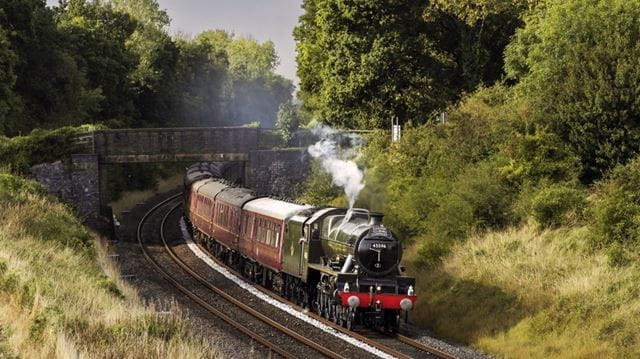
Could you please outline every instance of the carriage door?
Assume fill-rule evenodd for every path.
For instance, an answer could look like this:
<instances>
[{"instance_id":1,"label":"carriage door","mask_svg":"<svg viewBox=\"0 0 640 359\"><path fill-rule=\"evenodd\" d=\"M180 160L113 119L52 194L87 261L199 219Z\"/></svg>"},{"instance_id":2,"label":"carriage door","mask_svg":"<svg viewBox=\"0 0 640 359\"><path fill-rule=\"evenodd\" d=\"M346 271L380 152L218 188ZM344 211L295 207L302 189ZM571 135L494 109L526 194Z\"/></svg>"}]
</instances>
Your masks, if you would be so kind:
<instances>
[{"instance_id":1,"label":"carriage door","mask_svg":"<svg viewBox=\"0 0 640 359\"><path fill-rule=\"evenodd\" d=\"M308 248L309 250L308 244L310 240L310 225L305 223L302 229L302 237L300 243L300 250L299 267L298 274L302 276L306 271L307 262L308 256Z\"/></svg>"}]
</instances>

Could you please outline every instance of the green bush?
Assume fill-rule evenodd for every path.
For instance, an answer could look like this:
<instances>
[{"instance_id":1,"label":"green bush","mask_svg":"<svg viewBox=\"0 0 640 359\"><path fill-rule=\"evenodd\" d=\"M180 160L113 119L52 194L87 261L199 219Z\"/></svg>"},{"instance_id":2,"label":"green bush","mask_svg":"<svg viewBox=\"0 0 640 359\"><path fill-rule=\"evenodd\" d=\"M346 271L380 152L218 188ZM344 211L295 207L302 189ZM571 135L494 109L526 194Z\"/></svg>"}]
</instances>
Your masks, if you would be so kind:
<instances>
[{"instance_id":1,"label":"green bush","mask_svg":"<svg viewBox=\"0 0 640 359\"><path fill-rule=\"evenodd\" d=\"M477 230L502 228L509 223L512 204L514 200L514 191L500 174L499 170L500 162L493 160L487 160L467 167L464 172L459 175L453 186L453 192L470 205L472 209L474 225Z\"/></svg>"},{"instance_id":2,"label":"green bush","mask_svg":"<svg viewBox=\"0 0 640 359\"><path fill-rule=\"evenodd\" d=\"M626 256L625 249L621 244L616 243L616 244L610 246L606 251L607 261L610 266L620 267L625 266L630 263L630 259Z\"/></svg>"},{"instance_id":3,"label":"green bush","mask_svg":"<svg viewBox=\"0 0 640 359\"><path fill-rule=\"evenodd\" d=\"M474 216L474 210L473 205L456 194L452 194L442 199L443 201L436 210L430 214L426 222L426 226L428 231L434 239L441 241L450 242L450 240L456 240L465 238L474 227L478 220Z\"/></svg>"},{"instance_id":4,"label":"green bush","mask_svg":"<svg viewBox=\"0 0 640 359\"><path fill-rule=\"evenodd\" d=\"M64 127L53 130L43 130L39 129L33 130L28 136L18 136L10 138L0 137L0 166L5 166L10 168L14 172L22 174L26 174L32 165L49 162L63 158L75 153L81 153L84 149L84 145L74 143L73 137L79 133L91 131L101 128L100 126L86 125L75 127Z\"/></svg>"},{"instance_id":5,"label":"green bush","mask_svg":"<svg viewBox=\"0 0 640 359\"><path fill-rule=\"evenodd\" d=\"M595 227L601 240L606 244L631 242L640 239L640 205L629 194L622 190L618 189L602 195L593 205L592 210Z\"/></svg>"},{"instance_id":6,"label":"green bush","mask_svg":"<svg viewBox=\"0 0 640 359\"><path fill-rule=\"evenodd\" d=\"M415 261L415 263L418 267L426 269L434 268L440 263L442 258L450 252L451 245L451 241L443 239L430 239L426 238L420 241L421 243L418 250L418 255Z\"/></svg>"},{"instance_id":7,"label":"green bush","mask_svg":"<svg viewBox=\"0 0 640 359\"><path fill-rule=\"evenodd\" d=\"M306 180L303 184L303 193L300 199L303 202L314 205L326 205L332 202L337 198L341 196L342 192L339 188L333 185L331 175L325 172L321 167L319 161L313 161L311 165L311 170Z\"/></svg>"},{"instance_id":8,"label":"green bush","mask_svg":"<svg viewBox=\"0 0 640 359\"><path fill-rule=\"evenodd\" d=\"M584 191L566 183L558 184L543 184L536 188L532 189L524 189L521 194L519 201L516 205L516 212L523 218L531 218L542 228L550 228L573 223L582 218L586 202L586 195Z\"/></svg>"},{"instance_id":9,"label":"green bush","mask_svg":"<svg viewBox=\"0 0 640 359\"><path fill-rule=\"evenodd\" d=\"M506 159L507 163L501 168L502 174L516 185L520 185L526 182L536 184L543 180L550 180L554 182L573 181L578 178L580 171L579 159L562 141L558 136L543 131L539 129L532 134L523 134L517 133L510 139L504 143L501 153Z\"/></svg>"},{"instance_id":10,"label":"green bush","mask_svg":"<svg viewBox=\"0 0 640 359\"><path fill-rule=\"evenodd\" d=\"M601 241L607 244L637 242L640 238L640 157L637 157L626 165L620 165L613 169L607 179L598 183L596 197L591 206L590 211L595 229Z\"/></svg>"},{"instance_id":11,"label":"green bush","mask_svg":"<svg viewBox=\"0 0 640 359\"><path fill-rule=\"evenodd\" d=\"M387 216L384 222L391 227L401 238L405 239L422 234L430 230L428 221L435 211L437 211L443 202L443 198L449 193L451 185L447 179L435 176L413 179L410 177L401 177L390 180L387 184L385 189L386 195L386 200L384 204L384 211Z\"/></svg>"}]
</instances>

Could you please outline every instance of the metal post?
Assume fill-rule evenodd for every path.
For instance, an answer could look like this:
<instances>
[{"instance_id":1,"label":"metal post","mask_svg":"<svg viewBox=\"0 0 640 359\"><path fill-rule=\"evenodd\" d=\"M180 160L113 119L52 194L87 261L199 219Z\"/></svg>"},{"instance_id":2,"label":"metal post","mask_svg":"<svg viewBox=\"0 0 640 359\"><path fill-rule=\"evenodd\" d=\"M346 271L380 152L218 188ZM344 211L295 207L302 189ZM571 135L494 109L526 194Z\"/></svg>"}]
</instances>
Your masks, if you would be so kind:
<instances>
[{"instance_id":1,"label":"metal post","mask_svg":"<svg viewBox=\"0 0 640 359\"><path fill-rule=\"evenodd\" d=\"M401 138L401 127L399 124L399 119L396 117L394 122L394 119L392 119L392 142L398 142Z\"/></svg>"}]
</instances>

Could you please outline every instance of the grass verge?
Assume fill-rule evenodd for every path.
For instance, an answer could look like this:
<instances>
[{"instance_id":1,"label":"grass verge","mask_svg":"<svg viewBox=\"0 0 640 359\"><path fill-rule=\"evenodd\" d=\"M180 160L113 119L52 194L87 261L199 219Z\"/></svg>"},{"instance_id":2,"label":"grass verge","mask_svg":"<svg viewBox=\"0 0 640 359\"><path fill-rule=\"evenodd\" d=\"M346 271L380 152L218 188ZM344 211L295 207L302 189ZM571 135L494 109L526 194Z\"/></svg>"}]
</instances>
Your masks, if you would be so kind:
<instances>
[{"instance_id":1,"label":"grass verge","mask_svg":"<svg viewBox=\"0 0 640 359\"><path fill-rule=\"evenodd\" d=\"M163 309L143 304L134 290L120 279L117 269L108 259L105 248L83 228L67 207L47 197L35 183L7 174L0 174L0 357L26 357L30 358L71 357L135 358L162 357L198 358L217 357L218 353L210 342L197 339L190 335L175 304Z\"/></svg>"},{"instance_id":2,"label":"grass verge","mask_svg":"<svg viewBox=\"0 0 640 359\"><path fill-rule=\"evenodd\" d=\"M499 357L517 358L530 357L543 358L640 357L640 287L640 265L635 261L613 261L606 251L595 250L590 244L591 233L587 227L562 228L541 232L531 227L518 228L474 237L454 247L436 270L423 273L414 269L421 295L414 315L418 322L432 328L440 335L468 343Z\"/></svg>"}]
</instances>

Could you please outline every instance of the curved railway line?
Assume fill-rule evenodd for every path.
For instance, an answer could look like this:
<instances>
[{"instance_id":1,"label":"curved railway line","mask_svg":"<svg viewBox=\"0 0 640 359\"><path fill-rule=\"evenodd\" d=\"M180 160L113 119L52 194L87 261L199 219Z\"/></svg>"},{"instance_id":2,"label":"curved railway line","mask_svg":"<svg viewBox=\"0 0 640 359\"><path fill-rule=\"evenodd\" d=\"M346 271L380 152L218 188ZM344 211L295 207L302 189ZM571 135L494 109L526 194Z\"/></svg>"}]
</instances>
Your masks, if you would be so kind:
<instances>
[{"instance_id":1,"label":"curved railway line","mask_svg":"<svg viewBox=\"0 0 640 359\"><path fill-rule=\"evenodd\" d=\"M168 198L155 206L143 216L139 223L137 230L137 240L145 258L161 275L181 292L208 311L224 321L242 333L255 340L273 352L285 358L298 358L300 355L284 349L278 344L268 339L216 308L192 290L188 288L179 281L155 259L147 249L143 240L143 228L147 220L156 212L163 207L175 200L180 198L180 194ZM223 298L229 302L267 324L277 331L281 332L328 357L337 359L345 357L324 347L287 328L254 310L238 300L228 295L218 288L210 284L208 288L218 293L224 293ZM176 210L181 204L177 204L170 209L162 219L160 226L160 236L165 245L165 248L169 249L164 238L164 225L170 213ZM191 271L190 275L196 273Z\"/></svg>"},{"instance_id":2,"label":"curved railway line","mask_svg":"<svg viewBox=\"0 0 640 359\"><path fill-rule=\"evenodd\" d=\"M145 258L159 273L177 289L206 310L222 320L240 332L259 343L270 351L286 358L298 358L301 353L286 348L272 339L272 335L265 336L215 307L211 303L184 284L154 257L146 247L144 239L146 226L150 221L151 216L161 218L159 225L151 228L160 239L166 255L164 259L170 261L172 266L193 279L200 285L257 320L267 325L275 331L292 339L301 345L329 358L344 358L345 356L326 347L287 327L240 301L207 280L179 257L167 240L165 233L165 226L170 216L180 207L181 203L170 205L180 198L181 194L176 194L159 203L144 214L137 226L137 240ZM455 357L436 348L431 347L399 334L394 337L380 337L376 338L348 330L311 312L305 312L306 315L342 333L346 334L379 350L394 357L403 359L415 357L417 352L434 357L451 359ZM299 311L305 310L274 293L252 282L253 286L276 300L283 302ZM211 259L237 276L242 277L238 272L224 264L200 247ZM157 216L161 209L165 209L163 215Z\"/></svg>"}]
</instances>

